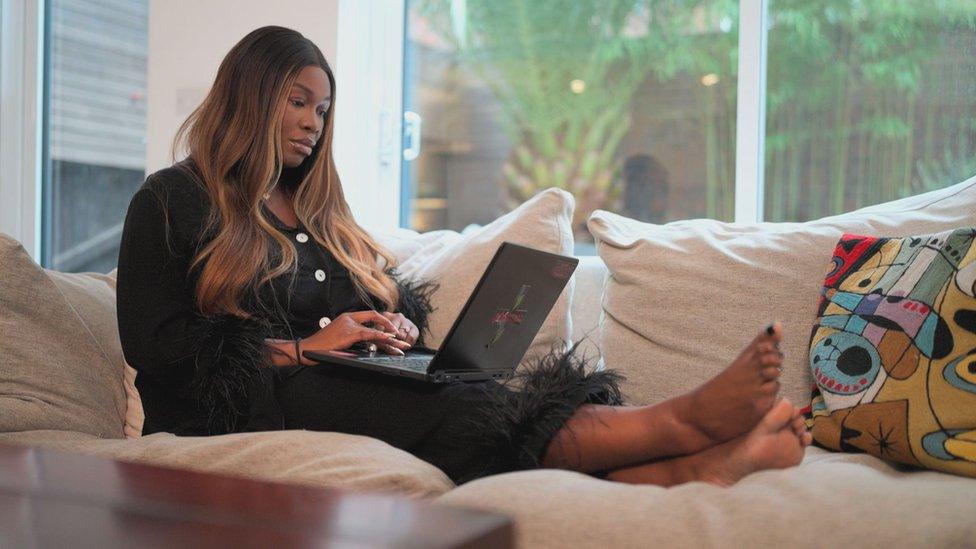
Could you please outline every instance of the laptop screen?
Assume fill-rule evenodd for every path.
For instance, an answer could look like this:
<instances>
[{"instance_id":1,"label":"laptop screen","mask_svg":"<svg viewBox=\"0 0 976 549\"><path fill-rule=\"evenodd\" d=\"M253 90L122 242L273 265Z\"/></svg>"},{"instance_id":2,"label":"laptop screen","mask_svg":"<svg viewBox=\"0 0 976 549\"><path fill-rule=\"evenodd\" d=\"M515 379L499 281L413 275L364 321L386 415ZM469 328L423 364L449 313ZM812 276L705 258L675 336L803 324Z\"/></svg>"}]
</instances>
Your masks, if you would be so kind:
<instances>
[{"instance_id":1,"label":"laptop screen","mask_svg":"<svg viewBox=\"0 0 976 549\"><path fill-rule=\"evenodd\" d=\"M493 370L514 368L523 357L576 268L578 259L545 252L506 242L500 247L444 341L431 370Z\"/></svg>"}]
</instances>

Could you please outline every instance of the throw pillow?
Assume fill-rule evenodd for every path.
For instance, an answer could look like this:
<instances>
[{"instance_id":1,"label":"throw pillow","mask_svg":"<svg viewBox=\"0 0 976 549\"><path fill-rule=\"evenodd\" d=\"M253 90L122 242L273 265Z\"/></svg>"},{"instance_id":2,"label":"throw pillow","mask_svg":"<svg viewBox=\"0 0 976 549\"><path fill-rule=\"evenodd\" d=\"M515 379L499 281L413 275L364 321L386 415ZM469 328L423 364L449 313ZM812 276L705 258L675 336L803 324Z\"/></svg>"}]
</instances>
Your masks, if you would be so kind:
<instances>
[{"instance_id":1,"label":"throw pillow","mask_svg":"<svg viewBox=\"0 0 976 549\"><path fill-rule=\"evenodd\" d=\"M422 233L404 228L376 230L367 229L371 236L382 246L394 255L396 265L401 264L414 254L430 244L450 234L458 234L453 231L447 230L435 230Z\"/></svg>"},{"instance_id":2,"label":"throw pillow","mask_svg":"<svg viewBox=\"0 0 976 549\"><path fill-rule=\"evenodd\" d=\"M429 318L429 332L426 338L427 346L438 348L499 246L507 241L562 255L572 255L574 246L571 224L575 201L569 192L557 189L549 189L541 192L512 211L484 226L461 234L451 231L440 231L425 238L420 247L415 249L396 267L405 279L434 282L437 286L431 297L432 313ZM570 340L570 300L575 282L572 278L554 306L526 354L523 362L542 355L554 347L561 347Z\"/></svg>"},{"instance_id":3,"label":"throw pillow","mask_svg":"<svg viewBox=\"0 0 976 549\"><path fill-rule=\"evenodd\" d=\"M135 385L135 379L138 372L126 362L124 362L123 381L123 387L126 398L126 404L123 430L126 438L137 438L141 436L144 422L144 410L141 402L141 398ZM105 283L109 284L113 291L116 291L117 269L114 269L105 275Z\"/></svg>"},{"instance_id":4,"label":"throw pillow","mask_svg":"<svg viewBox=\"0 0 976 549\"><path fill-rule=\"evenodd\" d=\"M897 236L934 233L965 226L976 226L976 177L954 186L836 216L802 223L727 223L710 220L690 220L661 225L647 224L607 212L594 212L588 226L597 240L598 252L610 271L603 299L604 316L599 336L607 367L619 369L629 378L623 389L633 403L658 402L697 387L723 369L766 324L777 319L784 325L782 393L796 405L808 406L813 382L807 360L810 329L817 314L808 296L817 294L823 279L823 270L837 241L843 233Z\"/></svg>"},{"instance_id":5,"label":"throw pillow","mask_svg":"<svg viewBox=\"0 0 976 549\"><path fill-rule=\"evenodd\" d=\"M835 450L865 452L887 460L976 477L976 243L976 228L967 228L924 236L893 238L844 235L837 244L821 293L809 354L811 371L817 384L812 411L813 434L818 443Z\"/></svg>"},{"instance_id":6,"label":"throw pillow","mask_svg":"<svg viewBox=\"0 0 976 549\"><path fill-rule=\"evenodd\" d=\"M73 274L47 270L38 266L20 244L8 235L0 234L0 347L0 431L60 430L86 433L105 438L123 438L123 426L126 402L122 384L124 363L117 328L114 281L110 276L93 273Z\"/></svg>"},{"instance_id":7,"label":"throw pillow","mask_svg":"<svg viewBox=\"0 0 976 549\"><path fill-rule=\"evenodd\" d=\"M126 399L126 409L123 430L126 438L137 438L142 436L142 431L145 417L140 395L135 385L135 379L138 372L127 363L125 363L124 368L123 383Z\"/></svg>"}]
</instances>

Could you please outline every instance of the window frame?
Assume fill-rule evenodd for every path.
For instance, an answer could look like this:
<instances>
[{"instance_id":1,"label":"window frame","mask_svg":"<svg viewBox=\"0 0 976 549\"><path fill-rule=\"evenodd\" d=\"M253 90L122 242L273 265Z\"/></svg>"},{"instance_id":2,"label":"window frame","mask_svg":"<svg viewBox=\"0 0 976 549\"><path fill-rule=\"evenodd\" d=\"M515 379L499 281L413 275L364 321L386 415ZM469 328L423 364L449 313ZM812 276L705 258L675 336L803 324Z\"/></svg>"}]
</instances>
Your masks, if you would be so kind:
<instances>
[{"instance_id":1,"label":"window frame","mask_svg":"<svg viewBox=\"0 0 976 549\"><path fill-rule=\"evenodd\" d=\"M44 17L46 5L45 1L0 0L0 230L16 238L36 261L40 262L42 249L41 221L42 169L43 109Z\"/></svg>"},{"instance_id":2,"label":"window frame","mask_svg":"<svg viewBox=\"0 0 976 549\"><path fill-rule=\"evenodd\" d=\"M740 0L739 13L737 104L736 127L736 154L734 212L734 221L744 223L763 222L763 189L765 160L764 145L766 130L766 82L768 19L768 0Z\"/></svg>"},{"instance_id":3,"label":"window frame","mask_svg":"<svg viewBox=\"0 0 976 549\"><path fill-rule=\"evenodd\" d=\"M403 71L405 0L339 0L336 36L337 51L336 55L337 103L333 149L345 196L358 222L369 230L389 230L402 226L400 220L402 152Z\"/></svg>"}]
</instances>

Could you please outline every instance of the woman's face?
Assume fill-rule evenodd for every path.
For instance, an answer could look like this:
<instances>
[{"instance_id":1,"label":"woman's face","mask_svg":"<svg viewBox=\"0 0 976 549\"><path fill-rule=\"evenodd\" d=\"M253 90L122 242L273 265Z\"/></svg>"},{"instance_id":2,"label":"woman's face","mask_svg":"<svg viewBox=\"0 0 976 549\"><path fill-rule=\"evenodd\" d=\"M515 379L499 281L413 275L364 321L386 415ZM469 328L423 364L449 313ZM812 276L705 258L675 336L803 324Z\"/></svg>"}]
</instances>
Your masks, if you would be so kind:
<instances>
[{"instance_id":1,"label":"woman's face","mask_svg":"<svg viewBox=\"0 0 976 549\"><path fill-rule=\"evenodd\" d=\"M329 80L324 70L316 66L308 66L302 69L288 93L287 102L282 120L281 131L281 142L283 147L284 167L297 167L312 153L313 148L322 135L326 114L331 104L331 96Z\"/></svg>"}]
</instances>

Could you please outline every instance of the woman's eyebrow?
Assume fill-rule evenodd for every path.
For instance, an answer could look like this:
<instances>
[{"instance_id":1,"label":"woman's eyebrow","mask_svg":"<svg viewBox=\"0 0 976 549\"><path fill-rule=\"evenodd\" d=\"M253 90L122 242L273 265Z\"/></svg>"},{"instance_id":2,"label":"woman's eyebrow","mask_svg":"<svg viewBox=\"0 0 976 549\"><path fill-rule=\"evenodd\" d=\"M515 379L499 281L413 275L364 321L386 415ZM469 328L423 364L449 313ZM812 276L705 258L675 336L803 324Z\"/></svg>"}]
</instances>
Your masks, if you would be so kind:
<instances>
[{"instance_id":1,"label":"woman's eyebrow","mask_svg":"<svg viewBox=\"0 0 976 549\"><path fill-rule=\"evenodd\" d=\"M309 88L300 83L296 82L295 81L294 85L299 88L303 90L309 97L314 97L314 92ZM326 96L320 104L329 102L331 97Z\"/></svg>"}]
</instances>

